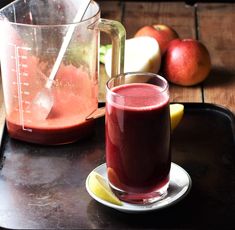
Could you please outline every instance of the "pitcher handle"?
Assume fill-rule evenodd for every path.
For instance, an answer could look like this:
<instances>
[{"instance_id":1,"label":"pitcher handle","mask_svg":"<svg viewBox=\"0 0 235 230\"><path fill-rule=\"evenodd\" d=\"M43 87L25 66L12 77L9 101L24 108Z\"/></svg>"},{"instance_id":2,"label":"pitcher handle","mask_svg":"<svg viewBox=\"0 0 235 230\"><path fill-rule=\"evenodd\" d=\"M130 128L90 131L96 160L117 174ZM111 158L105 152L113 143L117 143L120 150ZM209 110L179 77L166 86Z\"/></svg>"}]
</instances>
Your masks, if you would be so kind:
<instances>
[{"instance_id":1,"label":"pitcher handle","mask_svg":"<svg viewBox=\"0 0 235 230\"><path fill-rule=\"evenodd\" d=\"M99 19L98 25L96 25L99 30L106 33L110 36L112 43L112 56L111 77L114 77L124 72L124 56L125 48L126 32L124 27L120 22L112 20L104 19L100 18L102 19ZM98 108L94 111L88 116L87 115L86 120L95 119L104 116L105 112L105 107L102 107Z\"/></svg>"},{"instance_id":2,"label":"pitcher handle","mask_svg":"<svg viewBox=\"0 0 235 230\"><path fill-rule=\"evenodd\" d=\"M125 48L126 32L124 27L120 22L112 20L104 19L101 18L98 23L98 27L100 31L107 33L110 37L112 42L112 56L111 77L115 77L119 74L124 72L124 56Z\"/></svg>"}]
</instances>

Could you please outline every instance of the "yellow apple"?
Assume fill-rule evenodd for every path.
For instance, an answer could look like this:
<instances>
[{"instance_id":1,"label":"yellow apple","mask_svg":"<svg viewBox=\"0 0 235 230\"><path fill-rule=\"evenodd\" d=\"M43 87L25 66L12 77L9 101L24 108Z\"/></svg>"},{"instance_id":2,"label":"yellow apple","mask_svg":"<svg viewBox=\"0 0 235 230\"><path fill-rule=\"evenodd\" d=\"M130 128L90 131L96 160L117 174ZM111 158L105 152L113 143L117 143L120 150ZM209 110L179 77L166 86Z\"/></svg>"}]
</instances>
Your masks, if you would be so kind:
<instances>
[{"instance_id":1,"label":"yellow apple","mask_svg":"<svg viewBox=\"0 0 235 230\"><path fill-rule=\"evenodd\" d=\"M140 71L145 72L149 72L158 73L161 63L161 55L159 46L157 41L151 37L143 36L144 37L139 37L126 40L125 47L124 73L125 72L136 72ZM109 49L108 49L105 55L105 68L108 76L111 77L111 62L112 52L111 48Z\"/></svg>"}]
</instances>

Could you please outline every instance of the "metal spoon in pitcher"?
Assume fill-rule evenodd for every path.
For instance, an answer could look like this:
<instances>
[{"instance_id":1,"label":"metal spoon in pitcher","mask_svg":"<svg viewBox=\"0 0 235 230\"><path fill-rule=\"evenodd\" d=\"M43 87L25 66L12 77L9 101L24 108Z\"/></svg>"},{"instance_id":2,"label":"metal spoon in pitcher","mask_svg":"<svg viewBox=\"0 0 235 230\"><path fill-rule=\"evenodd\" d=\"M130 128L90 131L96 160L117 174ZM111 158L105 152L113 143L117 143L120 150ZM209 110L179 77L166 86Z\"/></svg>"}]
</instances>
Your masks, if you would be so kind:
<instances>
[{"instance_id":1,"label":"metal spoon in pitcher","mask_svg":"<svg viewBox=\"0 0 235 230\"><path fill-rule=\"evenodd\" d=\"M52 84L60 65L73 34L76 25L74 24L69 26L68 30L65 36L62 44L57 57L54 65L47 81L44 88L37 94L32 103L31 108L33 110L37 112L37 118L40 119L47 119L48 116L52 108L54 103L54 99L51 90ZM81 5L79 8L73 21L74 23L82 21L82 20L91 1L92 0L83 0L81 1Z\"/></svg>"}]
</instances>

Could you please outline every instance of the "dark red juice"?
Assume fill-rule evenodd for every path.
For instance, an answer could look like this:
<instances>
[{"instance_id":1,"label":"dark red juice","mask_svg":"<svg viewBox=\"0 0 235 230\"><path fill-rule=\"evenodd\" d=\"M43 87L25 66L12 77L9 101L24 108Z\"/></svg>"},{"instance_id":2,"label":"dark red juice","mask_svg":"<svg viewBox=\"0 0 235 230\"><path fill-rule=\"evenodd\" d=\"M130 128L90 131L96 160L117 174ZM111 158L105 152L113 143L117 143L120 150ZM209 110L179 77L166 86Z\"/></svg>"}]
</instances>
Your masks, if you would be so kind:
<instances>
[{"instance_id":1,"label":"dark red juice","mask_svg":"<svg viewBox=\"0 0 235 230\"><path fill-rule=\"evenodd\" d=\"M109 181L116 187L122 190L135 193L147 193L157 190L169 182L169 174L171 162L170 145L170 126L169 103L169 97L167 93L160 93L161 88L154 85L142 83L133 83L112 88L112 92L124 96L126 101L121 97L107 97L106 110L106 158Z\"/></svg>"}]
</instances>

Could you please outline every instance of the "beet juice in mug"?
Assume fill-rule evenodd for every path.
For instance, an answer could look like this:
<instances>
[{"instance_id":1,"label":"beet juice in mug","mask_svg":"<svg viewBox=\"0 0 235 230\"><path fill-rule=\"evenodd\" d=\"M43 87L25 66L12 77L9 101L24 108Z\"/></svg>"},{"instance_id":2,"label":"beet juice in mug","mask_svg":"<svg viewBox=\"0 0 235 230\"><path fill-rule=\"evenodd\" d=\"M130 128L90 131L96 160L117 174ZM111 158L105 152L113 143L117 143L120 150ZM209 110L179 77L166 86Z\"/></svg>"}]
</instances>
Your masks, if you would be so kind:
<instances>
[{"instance_id":1,"label":"beet juice in mug","mask_svg":"<svg viewBox=\"0 0 235 230\"><path fill-rule=\"evenodd\" d=\"M108 179L111 186L117 196L122 200L132 203L140 203L145 204L154 202L162 198L167 194L167 190L169 183L169 176L171 161L170 138L170 125L169 96L168 85L167 81L158 75L150 73L127 73L111 79L107 82L106 107L106 158Z\"/></svg>"}]
</instances>

